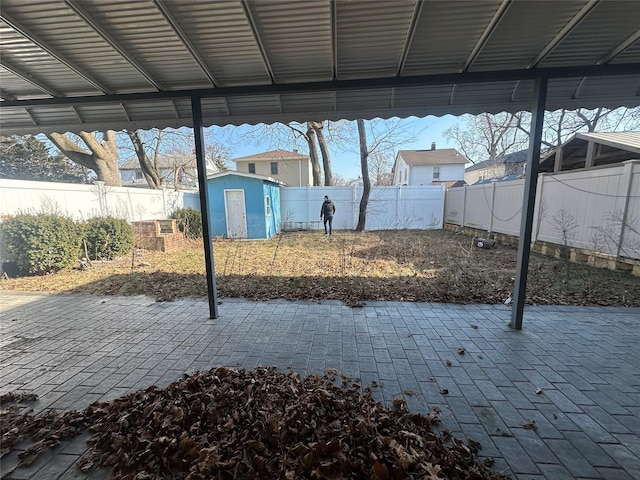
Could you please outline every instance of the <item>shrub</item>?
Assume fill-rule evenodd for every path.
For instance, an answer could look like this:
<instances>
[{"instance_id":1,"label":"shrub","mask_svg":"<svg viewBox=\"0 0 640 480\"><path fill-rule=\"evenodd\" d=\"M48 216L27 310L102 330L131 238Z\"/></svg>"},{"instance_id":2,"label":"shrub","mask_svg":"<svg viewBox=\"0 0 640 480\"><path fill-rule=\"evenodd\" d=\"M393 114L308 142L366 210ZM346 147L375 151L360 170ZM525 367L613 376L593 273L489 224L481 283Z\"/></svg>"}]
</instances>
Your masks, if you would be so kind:
<instances>
[{"instance_id":1,"label":"shrub","mask_svg":"<svg viewBox=\"0 0 640 480\"><path fill-rule=\"evenodd\" d=\"M83 233L83 226L69 218L54 214L19 214L5 220L2 224L2 231L8 253L16 263L20 274L42 274L54 272L70 266L78 259Z\"/></svg>"},{"instance_id":2,"label":"shrub","mask_svg":"<svg viewBox=\"0 0 640 480\"><path fill-rule=\"evenodd\" d=\"M172 219L177 219L177 222L179 230L184 233L185 237L192 239L197 239L202 238L202 221L201 212L192 208L189 207L185 208L179 208L174 211L171 216Z\"/></svg>"},{"instance_id":3,"label":"shrub","mask_svg":"<svg viewBox=\"0 0 640 480\"><path fill-rule=\"evenodd\" d=\"M87 246L87 252L91 260L112 260L117 257L128 254L132 251L134 244L134 235L132 227L126 220L109 217L95 217L86 221L85 226L85 239Z\"/></svg>"}]
</instances>

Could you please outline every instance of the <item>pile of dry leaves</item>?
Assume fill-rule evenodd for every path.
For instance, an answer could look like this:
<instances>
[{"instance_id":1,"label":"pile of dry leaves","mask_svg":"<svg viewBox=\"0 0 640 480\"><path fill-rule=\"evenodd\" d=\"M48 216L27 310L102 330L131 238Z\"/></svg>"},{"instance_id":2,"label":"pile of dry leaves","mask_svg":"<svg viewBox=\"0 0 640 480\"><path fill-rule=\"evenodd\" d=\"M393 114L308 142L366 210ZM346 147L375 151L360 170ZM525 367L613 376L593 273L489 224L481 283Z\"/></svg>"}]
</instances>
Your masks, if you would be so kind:
<instances>
[{"instance_id":1,"label":"pile of dry leaves","mask_svg":"<svg viewBox=\"0 0 640 480\"><path fill-rule=\"evenodd\" d=\"M312 375L303 379L293 372L283 373L270 368L259 368L253 371L220 367L206 372L196 372L162 389L152 387L106 403L94 403L83 411L55 415L51 413L38 416L10 414L5 404L12 398L3 398L2 447L10 449L18 439L30 436L37 442L21 456L26 463L32 461L40 450L89 428L94 433L89 441L91 448L78 464L85 471L99 464L113 467L113 478L122 479L169 478L204 479L217 478L347 479L366 478L380 480L403 479L505 479L504 475L492 472L476 458L478 443L467 444L451 436L440 437L430 429L438 419L435 414L425 416L409 413L403 399L396 400L394 409L388 409L372 399L368 388L362 394L360 387L343 378L341 384L336 379L337 371L328 371L322 376Z\"/></svg>"}]
</instances>

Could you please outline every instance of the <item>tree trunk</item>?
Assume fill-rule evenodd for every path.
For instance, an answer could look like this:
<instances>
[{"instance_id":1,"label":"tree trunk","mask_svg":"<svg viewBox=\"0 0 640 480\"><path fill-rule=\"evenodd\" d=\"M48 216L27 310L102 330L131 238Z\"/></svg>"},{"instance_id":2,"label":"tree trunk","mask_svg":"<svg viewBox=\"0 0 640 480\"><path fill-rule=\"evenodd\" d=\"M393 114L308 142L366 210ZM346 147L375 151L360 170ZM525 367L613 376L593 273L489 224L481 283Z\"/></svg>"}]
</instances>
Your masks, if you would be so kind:
<instances>
[{"instance_id":1,"label":"tree trunk","mask_svg":"<svg viewBox=\"0 0 640 480\"><path fill-rule=\"evenodd\" d=\"M147 154L144 147L144 145L138 129L134 131L127 131L128 136L130 138L139 161L142 172L148 184L151 189L159 189L162 182L156 167Z\"/></svg>"},{"instance_id":2,"label":"tree trunk","mask_svg":"<svg viewBox=\"0 0 640 480\"><path fill-rule=\"evenodd\" d=\"M323 162L324 176L324 186L330 186L334 184L332 172L330 153L328 147L326 139L323 132L323 122L308 122L311 127L312 127L316 134L322 157Z\"/></svg>"},{"instance_id":3,"label":"tree trunk","mask_svg":"<svg viewBox=\"0 0 640 480\"><path fill-rule=\"evenodd\" d=\"M357 119L357 123L359 138L361 167L363 183L363 192L359 208L358 222L356 227L356 231L361 232L365 229L367 205L371 188L368 165L368 152L365 126L363 119Z\"/></svg>"},{"instance_id":4,"label":"tree trunk","mask_svg":"<svg viewBox=\"0 0 640 480\"><path fill-rule=\"evenodd\" d=\"M312 165L313 183L314 186L320 186L321 178L321 174L315 140L316 136L314 128L309 124L312 122L308 122L307 126L308 126L306 137L305 137L308 143L310 160Z\"/></svg>"},{"instance_id":5,"label":"tree trunk","mask_svg":"<svg viewBox=\"0 0 640 480\"><path fill-rule=\"evenodd\" d=\"M116 141L115 131L109 130L105 132L104 138L100 143L93 133L85 132L80 132L80 136L89 149L91 153L87 152L64 134L55 133L47 134L47 136L56 146L60 151L72 161L92 170L96 173L98 180L102 181L109 186L121 186L121 181L118 168L118 160L119 156Z\"/></svg>"}]
</instances>

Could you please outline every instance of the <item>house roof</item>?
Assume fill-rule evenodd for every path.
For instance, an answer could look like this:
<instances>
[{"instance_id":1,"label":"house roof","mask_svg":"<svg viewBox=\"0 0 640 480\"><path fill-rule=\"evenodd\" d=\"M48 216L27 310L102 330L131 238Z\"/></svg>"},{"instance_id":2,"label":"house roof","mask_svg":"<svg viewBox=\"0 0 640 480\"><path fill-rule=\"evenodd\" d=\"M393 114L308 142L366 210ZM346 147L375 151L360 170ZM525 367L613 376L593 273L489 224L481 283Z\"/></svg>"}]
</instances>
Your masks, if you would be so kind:
<instances>
[{"instance_id":1,"label":"house roof","mask_svg":"<svg viewBox=\"0 0 640 480\"><path fill-rule=\"evenodd\" d=\"M456 164L464 164L468 162L467 158L455 149L435 149L433 150L399 150L396 157L396 164L398 158L402 158L406 164L415 166L422 165L433 165Z\"/></svg>"},{"instance_id":2,"label":"house roof","mask_svg":"<svg viewBox=\"0 0 640 480\"><path fill-rule=\"evenodd\" d=\"M527 110L533 108L535 79L549 79L546 110L627 106L639 105L640 55L638 32L640 12L636 1L614 0L604 2L576 0L554 2L493 0L454 2L411 0L259 0L226 2L173 0L116 2L109 0L2 0L0 51L0 127L4 135L32 133L193 126L191 99L202 99L203 125L234 125L296 121L382 118Z\"/></svg>"},{"instance_id":3,"label":"house roof","mask_svg":"<svg viewBox=\"0 0 640 480\"><path fill-rule=\"evenodd\" d=\"M242 172L228 170L226 171L207 175L207 180L212 179L221 178L227 176L237 176L266 181L283 186L285 186L284 183L274 178L260 175Z\"/></svg>"},{"instance_id":4,"label":"house roof","mask_svg":"<svg viewBox=\"0 0 640 480\"><path fill-rule=\"evenodd\" d=\"M196 168L196 161L195 156L191 157L182 155L158 155L158 165L160 169L172 168L175 166L186 166ZM140 169L140 165L138 157L134 155L128 158L118 165L120 170L135 170Z\"/></svg>"},{"instance_id":5,"label":"house roof","mask_svg":"<svg viewBox=\"0 0 640 480\"><path fill-rule=\"evenodd\" d=\"M478 180L478 181L472 185L488 184L496 182L500 182L509 181L515 180L523 178L523 174L514 174L512 175L511 175L500 177L495 178Z\"/></svg>"},{"instance_id":6,"label":"house roof","mask_svg":"<svg viewBox=\"0 0 640 480\"><path fill-rule=\"evenodd\" d=\"M568 170L584 166L589 142L601 145L595 152L593 166L605 165L619 163L626 160L640 158L640 131L627 131L625 132L593 132L577 133L566 141L558 148L562 149L562 170ZM541 156L539 167L540 172L548 172L554 170L556 152L557 148Z\"/></svg>"},{"instance_id":7,"label":"house roof","mask_svg":"<svg viewBox=\"0 0 640 480\"><path fill-rule=\"evenodd\" d=\"M248 161L252 162L282 160L309 160L309 156L294 151L290 151L279 149L270 151L246 156L233 159L234 162L239 161Z\"/></svg>"},{"instance_id":8,"label":"house roof","mask_svg":"<svg viewBox=\"0 0 640 480\"><path fill-rule=\"evenodd\" d=\"M471 171L478 170L496 165L497 164L513 164L526 163L527 159L527 150L522 150L520 151L498 156L495 160L486 160L475 164L465 169L465 171Z\"/></svg>"}]
</instances>

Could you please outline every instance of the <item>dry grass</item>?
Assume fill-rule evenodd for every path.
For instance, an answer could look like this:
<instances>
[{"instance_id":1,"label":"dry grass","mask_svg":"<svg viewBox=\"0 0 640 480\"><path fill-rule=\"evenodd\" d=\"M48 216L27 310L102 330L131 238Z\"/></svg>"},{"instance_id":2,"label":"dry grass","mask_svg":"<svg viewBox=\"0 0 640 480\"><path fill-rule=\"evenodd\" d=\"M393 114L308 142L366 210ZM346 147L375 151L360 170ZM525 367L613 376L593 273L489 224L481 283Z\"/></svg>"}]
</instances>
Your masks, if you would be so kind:
<instances>
[{"instance_id":1,"label":"dry grass","mask_svg":"<svg viewBox=\"0 0 640 480\"><path fill-rule=\"evenodd\" d=\"M354 306L370 300L394 300L469 303L502 303L512 291L516 265L516 249L501 244L496 250L483 250L471 247L471 237L444 231L385 231L368 233L338 232L331 238L317 232L285 233L269 240L247 241L216 240L213 244L219 296L258 299L282 298L291 299L338 299ZM166 254L146 251L133 259L124 258L114 262L95 264L87 270L69 270L52 275L5 280L0 283L0 289L121 295L147 294L164 301L187 296L206 297L203 250L200 242L193 242L186 249ZM564 274L567 265L559 260L532 254L528 284L527 303L542 304L605 305L640 306L640 278L623 273L571 264L568 276Z\"/></svg>"}]
</instances>

